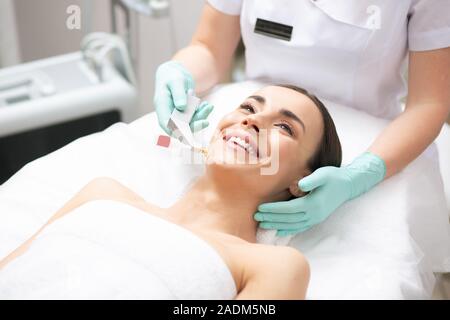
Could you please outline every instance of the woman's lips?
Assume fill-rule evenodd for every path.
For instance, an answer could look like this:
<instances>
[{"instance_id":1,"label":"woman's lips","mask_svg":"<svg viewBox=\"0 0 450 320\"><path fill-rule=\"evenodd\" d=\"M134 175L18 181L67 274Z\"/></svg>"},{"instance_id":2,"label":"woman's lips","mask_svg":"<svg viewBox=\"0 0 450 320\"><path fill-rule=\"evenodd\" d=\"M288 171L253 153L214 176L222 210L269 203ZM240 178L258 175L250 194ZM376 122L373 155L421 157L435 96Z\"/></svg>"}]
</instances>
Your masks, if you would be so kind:
<instances>
[{"instance_id":1,"label":"woman's lips","mask_svg":"<svg viewBox=\"0 0 450 320\"><path fill-rule=\"evenodd\" d=\"M244 150L245 152L251 156L258 157L258 155L256 151L255 152L251 146L246 146L242 145L242 142L237 141L233 138L235 137L231 137L227 142L224 138L225 143L230 147L235 149Z\"/></svg>"},{"instance_id":2,"label":"woman's lips","mask_svg":"<svg viewBox=\"0 0 450 320\"><path fill-rule=\"evenodd\" d=\"M251 153L255 154L258 159L260 155L258 146L255 138L251 134L244 130L226 130L223 136L223 140L228 143L232 143L244 149L247 153L251 154Z\"/></svg>"}]
</instances>

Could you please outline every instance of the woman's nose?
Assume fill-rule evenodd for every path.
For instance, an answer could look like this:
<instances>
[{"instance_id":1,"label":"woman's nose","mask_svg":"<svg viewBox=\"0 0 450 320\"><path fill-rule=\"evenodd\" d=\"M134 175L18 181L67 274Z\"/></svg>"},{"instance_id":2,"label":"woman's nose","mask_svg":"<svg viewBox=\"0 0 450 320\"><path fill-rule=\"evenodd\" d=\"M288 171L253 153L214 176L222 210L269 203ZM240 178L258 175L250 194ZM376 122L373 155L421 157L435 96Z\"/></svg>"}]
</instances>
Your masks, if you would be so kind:
<instances>
[{"instance_id":1,"label":"woman's nose","mask_svg":"<svg viewBox=\"0 0 450 320\"><path fill-rule=\"evenodd\" d=\"M253 117L249 116L242 120L241 124L246 127L253 128L258 134L259 132L260 127L257 122Z\"/></svg>"}]
</instances>

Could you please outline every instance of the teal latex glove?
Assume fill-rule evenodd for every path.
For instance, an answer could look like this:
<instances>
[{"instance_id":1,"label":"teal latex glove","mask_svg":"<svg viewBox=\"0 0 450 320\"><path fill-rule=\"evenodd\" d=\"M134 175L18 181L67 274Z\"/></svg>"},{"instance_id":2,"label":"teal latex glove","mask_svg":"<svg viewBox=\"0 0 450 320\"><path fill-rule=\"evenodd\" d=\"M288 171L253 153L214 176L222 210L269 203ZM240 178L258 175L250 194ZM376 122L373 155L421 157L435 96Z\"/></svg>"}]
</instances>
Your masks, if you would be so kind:
<instances>
[{"instance_id":1,"label":"teal latex glove","mask_svg":"<svg viewBox=\"0 0 450 320\"><path fill-rule=\"evenodd\" d=\"M166 133L170 135L172 134L171 130L166 127L174 108L184 112L187 106L187 96L189 91L194 89L195 85L194 80L190 72L179 63L175 61L169 61L159 66L156 72L154 102L159 124ZM190 123L191 130L195 132L207 127L210 123L206 119L215 107L204 100L194 114Z\"/></svg>"},{"instance_id":2,"label":"teal latex glove","mask_svg":"<svg viewBox=\"0 0 450 320\"><path fill-rule=\"evenodd\" d=\"M259 227L266 229L277 229L277 236L285 236L302 232L307 230L313 226L324 221L333 212L346 201L355 198L371 189L377 184L384 179L386 172L385 162L379 157L369 152L366 152L359 156L350 164L340 168L330 166L319 168L310 175L300 180L298 184L299 188L305 192L310 192L306 195L289 201L268 203L262 204L258 207L258 212L254 215L255 220L260 221Z\"/></svg>"}]
</instances>

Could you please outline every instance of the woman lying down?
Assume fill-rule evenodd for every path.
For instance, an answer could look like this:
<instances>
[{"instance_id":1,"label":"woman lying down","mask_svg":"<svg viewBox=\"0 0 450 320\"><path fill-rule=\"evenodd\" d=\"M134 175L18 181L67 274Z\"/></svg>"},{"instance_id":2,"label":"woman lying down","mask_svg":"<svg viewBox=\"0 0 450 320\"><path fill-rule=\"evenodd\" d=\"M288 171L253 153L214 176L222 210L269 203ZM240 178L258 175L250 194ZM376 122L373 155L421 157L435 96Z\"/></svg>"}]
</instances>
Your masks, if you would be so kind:
<instances>
[{"instance_id":1,"label":"woman lying down","mask_svg":"<svg viewBox=\"0 0 450 320\"><path fill-rule=\"evenodd\" d=\"M33 236L0 262L0 298L117 299L304 299L307 289L310 271L305 257L295 248L256 244L257 221L253 218L259 204L304 196L297 186L298 180L322 166L341 166L341 148L334 124L328 112L319 100L302 89L290 86L268 86L256 92L221 120L210 142L204 174L194 182L186 193L169 208L160 208L147 202L125 186L110 178L96 178L85 186L68 202ZM276 159L279 163L276 174L262 174L261 170ZM261 145L262 135L266 135L266 146Z\"/></svg>"}]
</instances>

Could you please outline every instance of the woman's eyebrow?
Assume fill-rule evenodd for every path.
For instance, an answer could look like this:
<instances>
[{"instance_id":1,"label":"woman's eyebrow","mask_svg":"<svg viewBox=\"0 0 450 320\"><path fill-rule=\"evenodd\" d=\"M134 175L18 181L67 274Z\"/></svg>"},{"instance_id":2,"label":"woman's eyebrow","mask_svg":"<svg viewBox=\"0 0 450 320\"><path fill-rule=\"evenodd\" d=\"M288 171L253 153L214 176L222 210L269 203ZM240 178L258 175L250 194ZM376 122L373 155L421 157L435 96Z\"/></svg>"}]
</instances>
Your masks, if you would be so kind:
<instances>
[{"instance_id":1,"label":"woman's eyebrow","mask_svg":"<svg viewBox=\"0 0 450 320\"><path fill-rule=\"evenodd\" d=\"M266 101L264 97L257 95L251 95L253 96L249 96L248 99L253 99L262 104L265 104Z\"/></svg>"}]
</instances>

